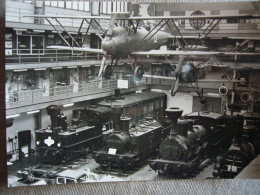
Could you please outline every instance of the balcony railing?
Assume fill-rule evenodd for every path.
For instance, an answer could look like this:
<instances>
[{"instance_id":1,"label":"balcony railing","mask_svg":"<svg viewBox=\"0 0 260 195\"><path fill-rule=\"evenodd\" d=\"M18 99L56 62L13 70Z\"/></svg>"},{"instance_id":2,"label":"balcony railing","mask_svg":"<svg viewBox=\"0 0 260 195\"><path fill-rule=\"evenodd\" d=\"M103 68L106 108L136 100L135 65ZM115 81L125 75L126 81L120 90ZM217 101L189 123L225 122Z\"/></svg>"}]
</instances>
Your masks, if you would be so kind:
<instances>
[{"instance_id":1,"label":"balcony railing","mask_svg":"<svg viewBox=\"0 0 260 195\"><path fill-rule=\"evenodd\" d=\"M77 52L65 51L53 49L7 49L5 59L7 64L10 63L15 63L36 62L49 62L70 61L76 61L95 60L99 60L99 54L92 54L85 52Z\"/></svg>"},{"instance_id":2,"label":"balcony railing","mask_svg":"<svg viewBox=\"0 0 260 195\"><path fill-rule=\"evenodd\" d=\"M55 15L63 13L62 15L69 15L67 16L76 15L80 15L84 13L89 13L88 11L78 10L72 10L75 11L71 14L67 14L63 12L61 12L62 8L54 8L54 11L45 11L47 10L53 10L53 8L49 6L46 6L44 11L36 11L33 4L29 2L24 3L22 2L14 2L10 0L6 2L6 22L17 22L22 23L41 24L45 24L49 25L49 24L45 19L41 19L32 17L25 17L23 16L30 15L38 14L43 15ZM81 21L80 19L62 19L60 20L63 25L63 26L72 27L80 27ZM54 19L50 19L50 20L53 24L54 25L58 25L56 21ZM17 6L12 6L15 5Z\"/></svg>"},{"instance_id":3,"label":"balcony railing","mask_svg":"<svg viewBox=\"0 0 260 195\"><path fill-rule=\"evenodd\" d=\"M17 91L10 93L6 94L6 104L7 104L6 108L12 108L16 107L42 103L53 101L57 101L61 99L68 98L73 98L86 95L91 95L112 91L117 88L117 81L115 80L107 80L105 81L96 81L88 82L83 84L63 86L58 86L51 88L40 89L28 90Z\"/></svg>"}]
</instances>

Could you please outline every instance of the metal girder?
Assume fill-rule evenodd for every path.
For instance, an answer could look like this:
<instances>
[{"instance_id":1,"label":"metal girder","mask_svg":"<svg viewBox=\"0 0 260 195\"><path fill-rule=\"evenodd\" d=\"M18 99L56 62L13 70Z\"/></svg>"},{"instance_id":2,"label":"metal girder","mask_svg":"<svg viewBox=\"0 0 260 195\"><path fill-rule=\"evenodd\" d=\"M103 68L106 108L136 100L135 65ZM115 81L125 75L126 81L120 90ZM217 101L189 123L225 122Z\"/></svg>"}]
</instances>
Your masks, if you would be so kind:
<instances>
[{"instance_id":1,"label":"metal girder","mask_svg":"<svg viewBox=\"0 0 260 195\"><path fill-rule=\"evenodd\" d=\"M97 19L93 19L98 26L103 32L104 34L105 32L103 28L102 28L100 24L95 20Z\"/></svg>"},{"instance_id":2,"label":"metal girder","mask_svg":"<svg viewBox=\"0 0 260 195\"><path fill-rule=\"evenodd\" d=\"M210 28L209 33L208 31L207 34L202 38L205 39L216 26L221 20L222 19L218 19L218 20L211 29L210 27L212 26L215 20L216 19L212 20L212 21L202 33L202 34L199 35L198 39L196 39L194 43L191 45L190 49L196 50L194 49L196 49L198 45L196 45L195 44L200 40L201 40L202 37L206 31ZM192 47L194 46L194 44L195 46L193 49Z\"/></svg>"},{"instance_id":3,"label":"metal girder","mask_svg":"<svg viewBox=\"0 0 260 195\"><path fill-rule=\"evenodd\" d=\"M182 48L183 49L184 49L178 38L176 37L175 33L171 28L168 22L167 25L174 37Z\"/></svg>"},{"instance_id":4,"label":"metal girder","mask_svg":"<svg viewBox=\"0 0 260 195\"><path fill-rule=\"evenodd\" d=\"M82 42L82 46L81 44L82 47L86 39L88 32L90 28L90 25L89 25L86 31L86 33ZM91 24L92 20L92 18L90 21ZM84 22L86 19L83 19Z\"/></svg>"},{"instance_id":5,"label":"metal girder","mask_svg":"<svg viewBox=\"0 0 260 195\"><path fill-rule=\"evenodd\" d=\"M176 65L175 67L174 64L172 64L166 55L164 56L166 60L172 67L175 72Z\"/></svg>"},{"instance_id":6,"label":"metal girder","mask_svg":"<svg viewBox=\"0 0 260 195\"><path fill-rule=\"evenodd\" d=\"M79 35L83 25L84 21L84 19L82 19L82 21L76 36L75 39L77 39ZM84 42L82 42L81 45L82 46Z\"/></svg>"},{"instance_id":7,"label":"metal girder","mask_svg":"<svg viewBox=\"0 0 260 195\"><path fill-rule=\"evenodd\" d=\"M182 39L186 46L188 46L187 42L185 40L180 32L179 28L178 28L173 20L171 20L175 27L177 31L180 35Z\"/></svg>"},{"instance_id":8,"label":"metal girder","mask_svg":"<svg viewBox=\"0 0 260 195\"><path fill-rule=\"evenodd\" d=\"M86 18L85 20L89 25L88 30L87 30L88 32L90 25L92 27L98 37L99 37L102 41L103 39L101 36L92 25L91 22L92 24L92 18L89 23ZM87 33L86 32L86 34L87 34Z\"/></svg>"},{"instance_id":9,"label":"metal girder","mask_svg":"<svg viewBox=\"0 0 260 195\"><path fill-rule=\"evenodd\" d=\"M69 36L75 44L79 47L80 47L80 46L77 41L73 38L71 34L68 32L67 31L63 25L56 19L58 18L53 18L57 21L55 22L59 22L58 23L62 28Z\"/></svg>"},{"instance_id":10,"label":"metal girder","mask_svg":"<svg viewBox=\"0 0 260 195\"><path fill-rule=\"evenodd\" d=\"M56 31L66 44L67 44L70 48L71 46L67 41L61 34L57 28L52 24L48 18L45 19L49 22L49 23Z\"/></svg>"}]
</instances>

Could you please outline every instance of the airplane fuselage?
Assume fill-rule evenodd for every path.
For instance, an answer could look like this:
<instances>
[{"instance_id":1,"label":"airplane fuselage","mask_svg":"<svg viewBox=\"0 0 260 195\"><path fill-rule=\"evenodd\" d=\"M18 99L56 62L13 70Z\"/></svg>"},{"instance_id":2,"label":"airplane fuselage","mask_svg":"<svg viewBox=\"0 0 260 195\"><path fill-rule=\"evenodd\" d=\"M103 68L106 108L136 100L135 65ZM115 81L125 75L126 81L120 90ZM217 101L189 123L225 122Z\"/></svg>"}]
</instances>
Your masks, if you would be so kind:
<instances>
[{"instance_id":1,"label":"airplane fuselage","mask_svg":"<svg viewBox=\"0 0 260 195\"><path fill-rule=\"evenodd\" d=\"M212 66L209 65L198 68L196 68L192 62L186 62L186 63L182 65L180 73L180 82L183 83L193 83L197 81L197 79L202 79L212 70Z\"/></svg>"},{"instance_id":2,"label":"airplane fuselage","mask_svg":"<svg viewBox=\"0 0 260 195\"><path fill-rule=\"evenodd\" d=\"M183 64L181 68L180 75L180 82L183 83L192 83L196 81L197 80L197 76L195 67L194 67L193 63L192 63L186 62L188 63Z\"/></svg>"},{"instance_id":3,"label":"airplane fuselage","mask_svg":"<svg viewBox=\"0 0 260 195\"><path fill-rule=\"evenodd\" d=\"M142 27L139 27L136 32L132 29L130 29L127 27L114 27L112 36L110 37L105 37L102 42L102 48L107 54L117 58L124 57L128 56L131 52L136 51L147 51L158 48L167 42L170 35L169 33L164 32L160 31L158 32L151 38L150 39L151 35L155 33L155 30L144 40L138 44L139 41L142 40L149 31ZM148 40L144 45L143 43L147 40Z\"/></svg>"}]
</instances>

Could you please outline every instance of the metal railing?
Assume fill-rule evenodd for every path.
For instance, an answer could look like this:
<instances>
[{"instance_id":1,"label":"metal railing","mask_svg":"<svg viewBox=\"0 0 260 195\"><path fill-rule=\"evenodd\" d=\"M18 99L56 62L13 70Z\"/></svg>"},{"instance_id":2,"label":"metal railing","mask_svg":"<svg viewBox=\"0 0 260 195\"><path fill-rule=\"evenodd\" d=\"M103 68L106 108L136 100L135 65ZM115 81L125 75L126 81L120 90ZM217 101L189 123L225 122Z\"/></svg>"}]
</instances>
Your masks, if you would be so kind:
<instances>
[{"instance_id":1,"label":"metal railing","mask_svg":"<svg viewBox=\"0 0 260 195\"><path fill-rule=\"evenodd\" d=\"M30 15L34 15L35 13L35 9L33 5L30 4L32 3L22 3L29 6L30 6L30 8L20 7L11 7L10 2L11 1L6 1L8 2L6 8L6 21L9 22L29 23L32 23L49 25L49 23L43 19L44 20L38 19L40 18L29 17L25 17L23 16ZM74 27L79 27L81 23L81 20L79 19L62 19L59 21L63 21L63 25L65 26ZM57 15L58 13L54 11L54 12L43 11L40 13L37 14L46 15ZM83 10L72 10L74 11L73 15L77 15L79 12L83 12ZM57 25L57 22L55 20L51 19L54 25ZM65 15L69 15L67 14L62 14ZM50 6L45 6L48 7Z\"/></svg>"},{"instance_id":2,"label":"metal railing","mask_svg":"<svg viewBox=\"0 0 260 195\"><path fill-rule=\"evenodd\" d=\"M5 59L6 63L13 63L34 62L48 62L69 61L75 61L88 60L90 59L95 60L99 60L99 54L92 54L85 52L77 52L65 51L53 49L7 49Z\"/></svg>"},{"instance_id":3,"label":"metal railing","mask_svg":"<svg viewBox=\"0 0 260 195\"><path fill-rule=\"evenodd\" d=\"M74 85L62 86L58 86L50 88L41 89L27 90L17 91L6 94L6 97L7 109L14 106L18 106L22 105L23 106L27 105L36 104L52 101L58 100L66 98L72 98L87 95L97 94L99 93L113 91L117 86L117 81L115 80L108 80L104 81L93 81L82 84Z\"/></svg>"},{"instance_id":4,"label":"metal railing","mask_svg":"<svg viewBox=\"0 0 260 195\"><path fill-rule=\"evenodd\" d=\"M6 3L6 22L16 22L28 24L50 25L47 20L43 18L31 17L25 17L25 16L37 14L42 15L56 15L69 16L86 15L91 15L89 10L85 10L68 8L46 5L45 4L45 9L35 9L35 7L32 3L16 2L24 4L24 5L13 6L14 4L15 3L9 0ZM65 27L73 27L77 28L81 26L82 19L72 18L60 18L59 21ZM51 23L54 25L60 26L59 25L55 19L50 18ZM106 26L109 22L110 21L100 21L102 24L102 26ZM66 9L68 11L62 11ZM80 0L79 3L81 3ZM101 14L104 15L106 14Z\"/></svg>"}]
</instances>

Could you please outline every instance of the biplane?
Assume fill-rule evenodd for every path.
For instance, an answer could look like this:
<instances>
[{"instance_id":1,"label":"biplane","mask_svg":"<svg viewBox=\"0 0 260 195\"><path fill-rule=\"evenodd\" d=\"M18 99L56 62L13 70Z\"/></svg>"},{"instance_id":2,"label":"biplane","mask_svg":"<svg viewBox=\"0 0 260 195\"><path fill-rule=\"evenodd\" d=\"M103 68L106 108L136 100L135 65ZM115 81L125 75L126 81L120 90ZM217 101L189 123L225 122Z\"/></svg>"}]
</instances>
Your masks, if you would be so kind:
<instances>
[{"instance_id":1,"label":"biplane","mask_svg":"<svg viewBox=\"0 0 260 195\"><path fill-rule=\"evenodd\" d=\"M102 59L98 76L103 76L107 79L111 78L112 73L120 58L127 57L133 57L141 55L164 56L165 58L169 58L169 56L179 56L179 61L176 65L171 63L176 80L175 84L170 90L173 97L179 89L179 83L188 83L193 85L195 83L211 70L210 65L212 65L212 56L234 56L234 60L239 56L260 56L260 53L246 52L236 52L200 51L201 46L198 43L209 36L211 32L219 23L222 19L259 19L260 15L253 15L249 14L245 15L213 15L207 16L203 15L187 16L156 16L146 17L132 16L128 13L111 13L111 17L97 16L68 16L46 15L28 15L27 17L45 18L56 31L66 44L68 46L49 46L49 48L64 50L81 51L103 54L103 59ZM102 41L101 49L85 48L83 45L85 38L80 42L69 33L58 19L68 19L81 19L81 24L78 30L78 36L81 31L84 24L87 23L86 36L91 28L93 28L97 35ZM209 23L202 33L199 34L192 45L188 45L175 22L177 20L188 20L201 21L208 20ZM155 50L167 43L172 37L176 39L180 46L180 50ZM144 71L142 66L137 66L135 62L132 66L134 76L138 81L142 78ZM191 56L204 56L209 58L203 63L194 64L185 59ZM57 28L51 21L51 19L56 21L59 25L69 36L73 40L71 45ZM103 29L99 22L101 20L109 20L108 29ZM145 25L141 25L142 21L152 21L158 21L153 27ZM109 64L105 64L108 55L112 56L111 63ZM166 25L170 31L170 33L162 30ZM199 90L195 91L200 95ZM100 32L104 35L103 37Z\"/></svg>"}]
</instances>

